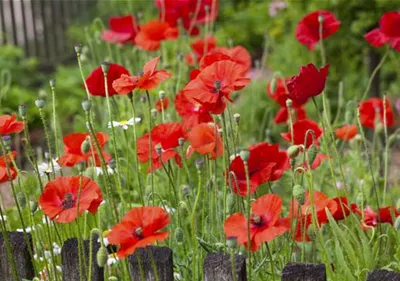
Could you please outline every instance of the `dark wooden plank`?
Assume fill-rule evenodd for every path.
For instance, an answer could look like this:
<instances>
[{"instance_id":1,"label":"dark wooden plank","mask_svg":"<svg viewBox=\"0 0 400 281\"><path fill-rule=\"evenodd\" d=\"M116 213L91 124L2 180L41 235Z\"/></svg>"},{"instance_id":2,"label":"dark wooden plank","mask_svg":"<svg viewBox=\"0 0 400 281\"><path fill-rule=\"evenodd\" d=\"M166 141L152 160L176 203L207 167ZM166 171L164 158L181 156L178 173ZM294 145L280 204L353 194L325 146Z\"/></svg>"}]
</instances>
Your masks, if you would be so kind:
<instances>
[{"instance_id":1,"label":"dark wooden plank","mask_svg":"<svg viewBox=\"0 0 400 281\"><path fill-rule=\"evenodd\" d=\"M367 281L400 281L400 274L396 272L387 270L379 269L381 270L375 270L369 273L368 276Z\"/></svg>"},{"instance_id":2,"label":"dark wooden plank","mask_svg":"<svg viewBox=\"0 0 400 281\"><path fill-rule=\"evenodd\" d=\"M61 253L62 262L63 270L63 281L80 281L79 258L78 239L72 238L64 242ZM92 241L93 250L92 248L92 277L90 281L104 281L104 273L103 268L98 267L96 260L96 254L100 247L100 243L96 242L98 238L94 238ZM83 262L81 261L83 267L82 272L84 276L84 280L86 281L86 269L89 263L90 252L89 245L89 240L84 240L84 255L87 266L83 266Z\"/></svg>"},{"instance_id":3,"label":"dark wooden plank","mask_svg":"<svg viewBox=\"0 0 400 281\"><path fill-rule=\"evenodd\" d=\"M26 14L25 1L23 0L20 1L21 7L21 11L23 27L23 37L24 43L25 53L28 57L30 54L29 45L27 33L27 29Z\"/></svg>"},{"instance_id":4,"label":"dark wooden plank","mask_svg":"<svg viewBox=\"0 0 400 281\"><path fill-rule=\"evenodd\" d=\"M13 39L13 43L16 45L18 45L18 38L17 34L18 34L16 25L15 12L14 6L14 2L15 1L11 0L9 1L8 1L10 5L11 22L12 26L12 34L11 32Z\"/></svg>"},{"instance_id":5,"label":"dark wooden plank","mask_svg":"<svg viewBox=\"0 0 400 281\"><path fill-rule=\"evenodd\" d=\"M247 281L246 268L246 258L242 255L235 255L235 265L236 279L234 278L232 268L232 256L228 254L216 253L209 253L206 257L204 261L204 280L207 281Z\"/></svg>"},{"instance_id":6,"label":"dark wooden plank","mask_svg":"<svg viewBox=\"0 0 400 281\"><path fill-rule=\"evenodd\" d=\"M40 48L38 40L38 35L36 21L37 17L36 16L36 1L31 1L31 14L32 24L34 43L34 52L35 56L40 56Z\"/></svg>"},{"instance_id":7,"label":"dark wooden plank","mask_svg":"<svg viewBox=\"0 0 400 281\"><path fill-rule=\"evenodd\" d=\"M7 42L7 33L5 19L4 2L2 1L0 1L0 15L1 29L1 33L0 37L2 40L2 44L6 44Z\"/></svg>"},{"instance_id":8,"label":"dark wooden plank","mask_svg":"<svg viewBox=\"0 0 400 281\"><path fill-rule=\"evenodd\" d=\"M32 239L31 235L27 232L27 242L24 238L24 233L20 232L8 232L9 239L19 278L22 278L30 280L34 277L34 269L33 265L29 251L29 246L32 250ZM0 276L2 281L13 281L13 277L10 262L8 258L5 242L1 233L0 236Z\"/></svg>"},{"instance_id":9,"label":"dark wooden plank","mask_svg":"<svg viewBox=\"0 0 400 281\"><path fill-rule=\"evenodd\" d=\"M155 281L157 280L155 276L154 269L156 269L159 281L174 281L173 270L173 261L172 252L169 248L165 247L161 247L149 246L149 247L137 249L133 255L129 256L129 264L131 275L132 281ZM141 270L145 279L141 278Z\"/></svg>"},{"instance_id":10,"label":"dark wooden plank","mask_svg":"<svg viewBox=\"0 0 400 281\"><path fill-rule=\"evenodd\" d=\"M50 47L49 35L47 19L48 16L47 7L48 4L43 0L39 0L38 2L40 6L40 11L42 26L43 30L42 31L44 40L44 44L43 48L44 52L44 59L48 61L51 61L52 57L52 55Z\"/></svg>"},{"instance_id":11,"label":"dark wooden plank","mask_svg":"<svg viewBox=\"0 0 400 281\"><path fill-rule=\"evenodd\" d=\"M282 274L282 281L327 281L326 274L326 268L324 264L319 264L299 263L288 263L284 268Z\"/></svg>"}]
</instances>

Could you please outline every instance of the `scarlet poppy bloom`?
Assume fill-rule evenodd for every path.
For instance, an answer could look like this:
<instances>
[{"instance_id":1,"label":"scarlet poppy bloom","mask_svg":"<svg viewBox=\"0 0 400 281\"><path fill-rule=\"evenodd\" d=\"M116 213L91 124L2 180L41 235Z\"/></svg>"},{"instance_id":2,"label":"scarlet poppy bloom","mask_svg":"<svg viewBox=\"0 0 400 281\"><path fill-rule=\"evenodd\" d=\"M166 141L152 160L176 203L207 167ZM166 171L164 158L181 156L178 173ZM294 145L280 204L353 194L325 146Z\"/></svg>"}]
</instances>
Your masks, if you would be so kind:
<instances>
[{"instance_id":1,"label":"scarlet poppy bloom","mask_svg":"<svg viewBox=\"0 0 400 281\"><path fill-rule=\"evenodd\" d=\"M165 97L165 98L161 100L162 99L157 100L156 104L156 108L158 112L162 112L164 109L164 111L168 108L169 104L169 99Z\"/></svg>"},{"instance_id":2,"label":"scarlet poppy bloom","mask_svg":"<svg viewBox=\"0 0 400 281\"><path fill-rule=\"evenodd\" d=\"M105 83L104 79L104 75L101 66L99 66L90 73L86 79L86 83L90 94L94 96L99 96L106 97ZM107 73L107 79L108 93L110 97L117 94L112 85L114 81L121 77L121 75L130 75L128 70L121 65L113 63L109 63L109 69Z\"/></svg>"},{"instance_id":3,"label":"scarlet poppy bloom","mask_svg":"<svg viewBox=\"0 0 400 281\"><path fill-rule=\"evenodd\" d=\"M293 123L293 129L294 135L292 144L299 145L304 144L304 142L307 149L313 142L313 138L311 133L309 133L306 141L306 137L307 131L311 130L314 132L315 136L315 144L317 145L319 144L318 140L319 140L323 133L322 129L319 127L317 123L312 120L307 119L301 120L300 120ZM290 142L292 142L292 132L288 131L290 132L285 133L281 133L281 135L285 141Z\"/></svg>"},{"instance_id":4,"label":"scarlet poppy bloom","mask_svg":"<svg viewBox=\"0 0 400 281\"><path fill-rule=\"evenodd\" d=\"M208 52L216 47L216 41L215 37L211 36L207 36L204 38L202 38L194 40L191 44L192 52L189 53L185 55L185 58L188 65L194 65L200 61L204 55L208 53Z\"/></svg>"},{"instance_id":5,"label":"scarlet poppy bloom","mask_svg":"<svg viewBox=\"0 0 400 281\"><path fill-rule=\"evenodd\" d=\"M341 22L329 11L323 10L319 10L311 13L302 18L297 26L295 34L297 40L302 44L308 46L309 50L313 50L315 46L320 40L328 37L337 32L340 26ZM322 25L322 39L320 32L320 23L319 18L323 18Z\"/></svg>"},{"instance_id":6,"label":"scarlet poppy bloom","mask_svg":"<svg viewBox=\"0 0 400 281\"><path fill-rule=\"evenodd\" d=\"M388 223L392 225L393 225L394 219L400 216L400 212L396 208L392 206L388 206L382 207L379 210L379 214L375 211L369 206L366 207L363 211L363 213L355 204L352 208L353 212L364 218L362 222L361 223L361 227L365 230L369 230L371 226L372 227L376 227L379 222L382 223Z\"/></svg>"},{"instance_id":7,"label":"scarlet poppy bloom","mask_svg":"<svg viewBox=\"0 0 400 281\"><path fill-rule=\"evenodd\" d=\"M380 122L383 126L384 123L389 127L393 126L395 124L395 120L394 115L390 101L387 99L385 100L386 108L384 111L384 103L383 99L377 98L371 98L361 102L359 109L360 115L360 122L364 127L371 128L375 128L376 122ZM386 116L386 120L384 121L384 113Z\"/></svg>"},{"instance_id":8,"label":"scarlet poppy bloom","mask_svg":"<svg viewBox=\"0 0 400 281\"><path fill-rule=\"evenodd\" d=\"M268 181L274 181L280 179L285 171L290 168L289 157L285 151L279 151L279 144L271 145L265 142L264 142L250 146L249 151L250 155L247 163L249 172L250 182L250 192L251 194L256 190L258 186ZM229 184L232 188L233 191L241 196L245 196L248 195L245 169L243 159L238 155L231 163L226 176Z\"/></svg>"},{"instance_id":9,"label":"scarlet poppy bloom","mask_svg":"<svg viewBox=\"0 0 400 281\"><path fill-rule=\"evenodd\" d=\"M368 43L374 47L379 47L388 44L397 51L400 51L400 32L399 28L400 24L400 12L396 11L392 11L390 12L384 13L379 22L379 28L374 29L366 34L364 37L368 42Z\"/></svg>"},{"instance_id":10,"label":"scarlet poppy bloom","mask_svg":"<svg viewBox=\"0 0 400 281\"><path fill-rule=\"evenodd\" d=\"M14 113L12 116L8 115L4 115L0 116L0 135L9 135L13 133L17 133L21 132L24 128L24 122L20 121L16 121L17 116Z\"/></svg>"},{"instance_id":11,"label":"scarlet poppy bloom","mask_svg":"<svg viewBox=\"0 0 400 281\"><path fill-rule=\"evenodd\" d=\"M225 99L226 99L231 101L230 94L245 87L250 81L250 79L245 77L241 74L241 67L238 68L235 62L225 60L216 62L209 66L203 69L195 79L191 81L185 86L184 90L187 97L203 106L208 111L213 114L222 114L226 106Z\"/></svg>"},{"instance_id":12,"label":"scarlet poppy bloom","mask_svg":"<svg viewBox=\"0 0 400 281\"><path fill-rule=\"evenodd\" d=\"M120 246L117 252L118 258L122 259L129 255L134 253L136 249L145 247L157 241L164 241L169 236L169 232L161 232L160 230L167 226L170 222L170 219L166 211L160 207L153 207L148 206L144 207L132 208L124 217L121 222L115 225L112 229L107 238L111 244Z\"/></svg>"},{"instance_id":13,"label":"scarlet poppy bloom","mask_svg":"<svg viewBox=\"0 0 400 281\"><path fill-rule=\"evenodd\" d=\"M286 107L281 107L274 117L274 123L277 124L287 123L289 120L289 109ZM307 115L305 110L301 107L297 108L292 108L294 115L294 119L297 120L303 120L307 118Z\"/></svg>"},{"instance_id":14,"label":"scarlet poppy bloom","mask_svg":"<svg viewBox=\"0 0 400 281\"><path fill-rule=\"evenodd\" d=\"M188 149L189 153L188 154L188 159L192 155L194 151L198 152L199 154L206 155L210 155L210 159L215 159L218 157L223 155L223 142L219 134L218 134L216 125L213 123L203 123L196 126L190 131L188 135L188 139L190 143L190 147Z\"/></svg>"},{"instance_id":15,"label":"scarlet poppy bloom","mask_svg":"<svg viewBox=\"0 0 400 281\"><path fill-rule=\"evenodd\" d=\"M337 138L344 141L348 141L354 138L358 133L358 129L356 125L355 124L351 125L347 124L335 130L335 134Z\"/></svg>"},{"instance_id":16,"label":"scarlet poppy bloom","mask_svg":"<svg viewBox=\"0 0 400 281\"><path fill-rule=\"evenodd\" d=\"M282 200L278 195L272 194L267 194L262 196L252 203L252 212L250 222L250 243L248 240L248 222L246 217L240 213L236 213L232 215L225 221L224 228L225 235L228 237L236 237L238 245L244 244L247 248L250 244L250 248L255 253L263 243L271 241L276 237L282 235L290 229L290 227L284 219L280 218L280 215L282 207Z\"/></svg>"},{"instance_id":17,"label":"scarlet poppy bloom","mask_svg":"<svg viewBox=\"0 0 400 281\"><path fill-rule=\"evenodd\" d=\"M100 158L95 148L94 141L95 140L91 141L91 148L88 153L84 154L82 151L82 144L90 135L86 133L72 133L67 135L63 138L64 148L64 154L60 157L59 162L61 166L69 167L73 167L79 163L83 162L87 163L94 155L95 159L93 159L96 166L101 166ZM104 133L99 132L96 135L100 148L103 148L108 140L108 136ZM105 161L109 161L112 158L104 151L102 151L103 156L105 159Z\"/></svg>"},{"instance_id":18,"label":"scarlet poppy bloom","mask_svg":"<svg viewBox=\"0 0 400 281\"><path fill-rule=\"evenodd\" d=\"M2 155L0 158L0 183L2 183L10 181L10 176L12 181L13 180L17 177L17 172L12 164L12 162L10 156L11 155L7 155L7 162L6 160L6 156ZM14 160L18 152L14 151L13 150L11 156L12 156ZM10 172L10 174L9 175L7 167L7 163L8 161Z\"/></svg>"},{"instance_id":19,"label":"scarlet poppy bloom","mask_svg":"<svg viewBox=\"0 0 400 281\"><path fill-rule=\"evenodd\" d=\"M324 67L319 70L312 64L308 64L307 66L302 66L298 75L292 77L288 83L287 86L289 93L289 98L298 104L302 104L306 103L309 98L314 97L322 93L324 89L329 69L329 65L325 65Z\"/></svg>"},{"instance_id":20,"label":"scarlet poppy bloom","mask_svg":"<svg viewBox=\"0 0 400 281\"><path fill-rule=\"evenodd\" d=\"M179 19L181 19L183 25L186 30L190 32L190 35L197 35L199 32L199 28L194 24L199 24L208 23L214 21L217 16L218 10L218 0L182 0L178 1L174 0L155 0L157 8L160 10L160 19L164 16L166 21L172 26L176 27ZM207 14L206 9L207 5L210 9ZM165 13L163 16L163 12Z\"/></svg>"},{"instance_id":21,"label":"scarlet poppy bloom","mask_svg":"<svg viewBox=\"0 0 400 281\"><path fill-rule=\"evenodd\" d=\"M141 72L136 76L123 75L118 79L115 80L112 85L116 92L120 94L128 94L132 92L136 88L140 90L150 90L157 87L159 84L172 76L173 75L164 70L156 70L160 57L155 57L144 65L143 72Z\"/></svg>"},{"instance_id":22,"label":"scarlet poppy bloom","mask_svg":"<svg viewBox=\"0 0 400 281\"><path fill-rule=\"evenodd\" d=\"M178 37L179 33L178 29L170 26L167 22L163 22L155 20L152 20L147 23L140 26L140 31L136 36L134 40L137 45L142 49L148 51L155 51L159 49L162 41L170 39L175 39Z\"/></svg>"},{"instance_id":23,"label":"scarlet poppy bloom","mask_svg":"<svg viewBox=\"0 0 400 281\"><path fill-rule=\"evenodd\" d=\"M131 15L128 15L119 17L117 16L109 18L109 29L102 32L101 37L104 41L111 43L118 43L122 44L126 43L130 43L134 44L134 39L139 29L136 22L135 18Z\"/></svg>"},{"instance_id":24,"label":"scarlet poppy bloom","mask_svg":"<svg viewBox=\"0 0 400 281\"><path fill-rule=\"evenodd\" d=\"M351 209L348 203L348 199L345 197L337 197L330 199L333 200L337 205L337 209L330 212L335 221L339 221L342 220L350 214L351 210Z\"/></svg>"},{"instance_id":25,"label":"scarlet poppy bloom","mask_svg":"<svg viewBox=\"0 0 400 281\"><path fill-rule=\"evenodd\" d=\"M235 62L243 68L243 74L247 74L250 69L252 64L250 53L247 50L247 49L242 46L236 46L232 48L222 47L217 47L215 48L210 52L215 53L219 53L225 55L229 57Z\"/></svg>"},{"instance_id":26,"label":"scarlet poppy bloom","mask_svg":"<svg viewBox=\"0 0 400 281\"><path fill-rule=\"evenodd\" d=\"M213 119L209 113L205 109L201 104L192 101L187 98L184 91L180 91L176 96L175 103L175 108L180 117L184 118L183 119L182 125L184 132L190 131L190 129L201 123L206 123L213 122Z\"/></svg>"},{"instance_id":27,"label":"scarlet poppy bloom","mask_svg":"<svg viewBox=\"0 0 400 281\"><path fill-rule=\"evenodd\" d=\"M153 172L154 171L162 167L162 163L166 163L173 158L180 168L181 166L181 158L179 154L173 149L179 146L178 142L179 138L183 138L184 136L181 124L177 122L170 122L161 124L153 128L151 132L151 138L152 150L150 154L149 147L149 139L150 135L148 132L137 140L137 149L138 159L141 163L145 163L149 161L151 154ZM161 155L158 154L157 149L161 150ZM150 173L150 165L147 172Z\"/></svg>"},{"instance_id":28,"label":"scarlet poppy bloom","mask_svg":"<svg viewBox=\"0 0 400 281\"><path fill-rule=\"evenodd\" d=\"M100 189L96 182L89 178L77 176L69 177L63 176L65 177L59 177L47 183L39 199L39 204L45 215L59 223L69 223L73 221L84 212L87 211L95 215L100 204L103 200L102 194ZM77 205L79 201L79 215L77 212ZM81 188L80 194L78 193Z\"/></svg>"}]
</instances>

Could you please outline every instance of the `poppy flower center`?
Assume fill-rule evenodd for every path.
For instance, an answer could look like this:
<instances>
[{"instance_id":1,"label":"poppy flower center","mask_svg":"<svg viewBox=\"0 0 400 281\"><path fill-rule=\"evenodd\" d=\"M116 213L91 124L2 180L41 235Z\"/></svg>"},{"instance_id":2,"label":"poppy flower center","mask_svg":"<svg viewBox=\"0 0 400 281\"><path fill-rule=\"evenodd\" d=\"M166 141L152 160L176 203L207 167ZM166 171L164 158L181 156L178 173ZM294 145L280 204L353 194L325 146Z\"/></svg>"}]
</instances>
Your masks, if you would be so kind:
<instances>
[{"instance_id":1,"label":"poppy flower center","mask_svg":"<svg viewBox=\"0 0 400 281\"><path fill-rule=\"evenodd\" d=\"M73 195L70 193L66 193L65 196L64 200L62 202L62 208L65 209L69 209L73 207L75 203L75 200L73 200Z\"/></svg>"},{"instance_id":2,"label":"poppy flower center","mask_svg":"<svg viewBox=\"0 0 400 281\"><path fill-rule=\"evenodd\" d=\"M142 77L144 74L144 72L143 71L139 71L137 74L137 76L138 76Z\"/></svg>"},{"instance_id":3,"label":"poppy flower center","mask_svg":"<svg viewBox=\"0 0 400 281\"><path fill-rule=\"evenodd\" d=\"M137 227L137 229L136 227L133 233L133 237L134 236L139 239L143 239L143 229L141 227Z\"/></svg>"},{"instance_id":4,"label":"poppy flower center","mask_svg":"<svg viewBox=\"0 0 400 281\"><path fill-rule=\"evenodd\" d=\"M221 89L221 80L217 80L215 81L214 82L214 87L213 92L215 93L219 93L219 92Z\"/></svg>"},{"instance_id":5,"label":"poppy flower center","mask_svg":"<svg viewBox=\"0 0 400 281\"><path fill-rule=\"evenodd\" d=\"M251 218L251 223L254 225L258 226L262 226L264 223L263 218L260 216L256 215L252 215Z\"/></svg>"}]
</instances>

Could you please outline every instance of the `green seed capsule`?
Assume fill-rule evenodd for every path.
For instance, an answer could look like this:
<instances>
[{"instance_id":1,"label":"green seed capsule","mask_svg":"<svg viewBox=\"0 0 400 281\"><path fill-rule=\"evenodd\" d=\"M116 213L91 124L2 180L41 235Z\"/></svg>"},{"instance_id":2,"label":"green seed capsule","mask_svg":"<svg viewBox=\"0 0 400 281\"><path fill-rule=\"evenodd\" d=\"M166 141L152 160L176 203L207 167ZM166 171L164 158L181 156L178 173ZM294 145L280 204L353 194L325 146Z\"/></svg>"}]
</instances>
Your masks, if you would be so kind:
<instances>
[{"instance_id":1,"label":"green seed capsule","mask_svg":"<svg viewBox=\"0 0 400 281\"><path fill-rule=\"evenodd\" d=\"M97 263L100 268L103 268L107 263L108 258L108 254L106 248L103 246L101 246L98 251L96 255Z\"/></svg>"},{"instance_id":2,"label":"green seed capsule","mask_svg":"<svg viewBox=\"0 0 400 281\"><path fill-rule=\"evenodd\" d=\"M176 240L178 244L182 244L184 241L184 232L182 228L181 227L177 227L175 230L175 231L174 235Z\"/></svg>"},{"instance_id":3,"label":"green seed capsule","mask_svg":"<svg viewBox=\"0 0 400 281\"><path fill-rule=\"evenodd\" d=\"M305 190L303 186L299 185L295 185L293 188L293 197L297 200L300 205L303 205L305 201Z\"/></svg>"},{"instance_id":4,"label":"green seed capsule","mask_svg":"<svg viewBox=\"0 0 400 281\"><path fill-rule=\"evenodd\" d=\"M110 281L118 281L118 278L114 276L111 276L107 279Z\"/></svg>"},{"instance_id":5,"label":"green seed capsule","mask_svg":"<svg viewBox=\"0 0 400 281\"><path fill-rule=\"evenodd\" d=\"M318 147L314 144L313 144L309 147L308 152L308 160L310 165L312 165L312 164L315 160L318 153Z\"/></svg>"}]
</instances>

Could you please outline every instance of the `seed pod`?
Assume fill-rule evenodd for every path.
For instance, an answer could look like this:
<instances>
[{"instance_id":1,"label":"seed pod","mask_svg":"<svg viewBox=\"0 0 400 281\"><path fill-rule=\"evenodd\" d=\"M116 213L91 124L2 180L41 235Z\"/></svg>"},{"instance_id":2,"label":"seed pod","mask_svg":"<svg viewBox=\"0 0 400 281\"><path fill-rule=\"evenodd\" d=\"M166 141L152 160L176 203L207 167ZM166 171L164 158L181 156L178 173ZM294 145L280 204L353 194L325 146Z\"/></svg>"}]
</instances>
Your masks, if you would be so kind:
<instances>
[{"instance_id":1,"label":"seed pod","mask_svg":"<svg viewBox=\"0 0 400 281\"><path fill-rule=\"evenodd\" d=\"M174 235L176 240L178 244L182 244L184 241L184 232L182 228L181 227L177 227L175 230L175 231Z\"/></svg>"},{"instance_id":2,"label":"seed pod","mask_svg":"<svg viewBox=\"0 0 400 281\"><path fill-rule=\"evenodd\" d=\"M80 44L76 44L74 47L74 49L77 55L80 55L82 51L82 45Z\"/></svg>"},{"instance_id":3,"label":"seed pod","mask_svg":"<svg viewBox=\"0 0 400 281\"><path fill-rule=\"evenodd\" d=\"M315 160L318 153L318 147L314 144L313 144L309 147L308 152L308 160L310 165L312 165L312 164Z\"/></svg>"},{"instance_id":4,"label":"seed pod","mask_svg":"<svg viewBox=\"0 0 400 281\"><path fill-rule=\"evenodd\" d=\"M315 240L318 234L318 230L316 229L315 229L314 225L310 225L307 230L307 233L309 237L311 240Z\"/></svg>"},{"instance_id":5,"label":"seed pod","mask_svg":"<svg viewBox=\"0 0 400 281\"><path fill-rule=\"evenodd\" d=\"M226 200L227 200L226 203L227 211L230 215L232 213L235 205L235 195L233 193L229 193Z\"/></svg>"},{"instance_id":6,"label":"seed pod","mask_svg":"<svg viewBox=\"0 0 400 281\"><path fill-rule=\"evenodd\" d=\"M51 88L54 88L56 84L56 79L54 78L49 80L49 84Z\"/></svg>"},{"instance_id":7,"label":"seed pod","mask_svg":"<svg viewBox=\"0 0 400 281\"><path fill-rule=\"evenodd\" d=\"M297 157L299 155L300 151L300 147L297 145L293 145L289 147L287 151L288 156L292 159Z\"/></svg>"},{"instance_id":8,"label":"seed pod","mask_svg":"<svg viewBox=\"0 0 400 281\"><path fill-rule=\"evenodd\" d=\"M293 196L297 201L300 205L303 205L305 201L305 190L303 186L299 185L295 185L293 188Z\"/></svg>"},{"instance_id":9,"label":"seed pod","mask_svg":"<svg viewBox=\"0 0 400 281\"><path fill-rule=\"evenodd\" d=\"M246 162L248 161L250 156L250 152L247 150L243 150L239 152L241 153L239 154L243 161Z\"/></svg>"},{"instance_id":10,"label":"seed pod","mask_svg":"<svg viewBox=\"0 0 400 281\"><path fill-rule=\"evenodd\" d=\"M108 254L106 248L103 246L101 246L98 251L96 255L97 263L100 268L103 268L107 263L108 258Z\"/></svg>"},{"instance_id":11,"label":"seed pod","mask_svg":"<svg viewBox=\"0 0 400 281\"><path fill-rule=\"evenodd\" d=\"M35 103L36 107L40 109L44 107L45 103L45 100L41 98L37 98L39 99L35 100Z\"/></svg>"},{"instance_id":12,"label":"seed pod","mask_svg":"<svg viewBox=\"0 0 400 281\"><path fill-rule=\"evenodd\" d=\"M239 124L240 122L241 115L239 113L235 113L233 116L234 120L236 124Z\"/></svg>"},{"instance_id":13,"label":"seed pod","mask_svg":"<svg viewBox=\"0 0 400 281\"><path fill-rule=\"evenodd\" d=\"M89 139L87 138L82 142L81 146L81 150L83 154L87 154L90 150L91 149L91 145Z\"/></svg>"},{"instance_id":14,"label":"seed pod","mask_svg":"<svg viewBox=\"0 0 400 281\"><path fill-rule=\"evenodd\" d=\"M166 95L165 91L161 90L160 92L159 90L159 96L160 100L164 100L164 99Z\"/></svg>"}]
</instances>

